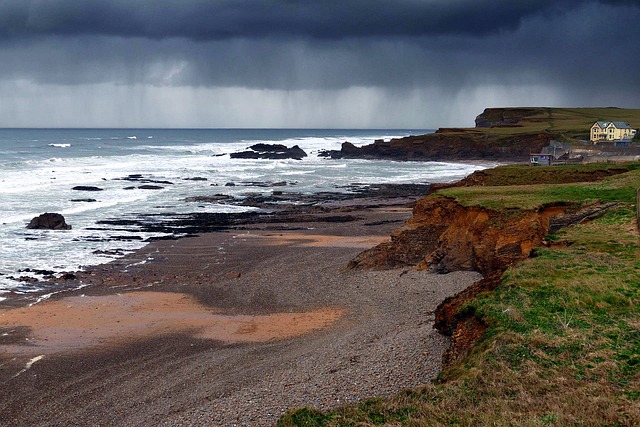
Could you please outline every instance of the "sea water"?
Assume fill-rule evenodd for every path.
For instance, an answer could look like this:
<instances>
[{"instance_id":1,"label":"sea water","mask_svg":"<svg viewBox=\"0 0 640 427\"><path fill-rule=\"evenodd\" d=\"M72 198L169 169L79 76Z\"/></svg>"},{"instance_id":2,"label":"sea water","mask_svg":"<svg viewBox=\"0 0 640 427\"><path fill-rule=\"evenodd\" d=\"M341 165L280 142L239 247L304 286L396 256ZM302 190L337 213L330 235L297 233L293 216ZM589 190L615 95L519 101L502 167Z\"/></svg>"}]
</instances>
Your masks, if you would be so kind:
<instances>
[{"instance_id":1,"label":"sea water","mask_svg":"<svg viewBox=\"0 0 640 427\"><path fill-rule=\"evenodd\" d=\"M151 214L248 211L254 208L226 204L186 202L185 198L218 194L240 197L248 193L269 193L275 190L258 184L285 181L291 185L276 190L309 193L331 191L348 191L347 186L353 183L429 183L454 181L488 165L438 162L401 162L381 160L335 160L317 156L321 150L338 150L345 140L359 146L383 139L427 133L431 130L338 130L244 129L0 129L0 301L7 292L26 293L40 291L38 285L17 281L16 277L30 275L25 270L75 271L106 262L118 256L112 252L117 249L120 254L139 249L152 234L135 232L137 240L113 240L113 232L96 227L97 221L120 218L134 213ZM229 153L241 151L256 143L299 145L309 156L301 160L260 160L230 159ZM73 229L66 231L32 230L25 227L31 219L45 212L62 213ZM138 174L149 180L171 184L157 184L162 189L144 190L123 179ZM90 192L72 190L77 186L96 186L102 191ZM238 187L226 183L246 183Z\"/></svg>"}]
</instances>

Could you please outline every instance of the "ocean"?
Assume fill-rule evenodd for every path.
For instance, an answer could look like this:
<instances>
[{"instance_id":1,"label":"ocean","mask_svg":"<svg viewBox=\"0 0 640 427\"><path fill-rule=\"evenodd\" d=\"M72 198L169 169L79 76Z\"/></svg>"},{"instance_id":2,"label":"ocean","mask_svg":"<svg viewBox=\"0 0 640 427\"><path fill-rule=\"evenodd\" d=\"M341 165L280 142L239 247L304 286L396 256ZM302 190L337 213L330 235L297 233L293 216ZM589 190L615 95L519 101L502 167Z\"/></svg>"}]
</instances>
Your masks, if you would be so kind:
<instances>
[{"instance_id":1,"label":"ocean","mask_svg":"<svg viewBox=\"0 0 640 427\"><path fill-rule=\"evenodd\" d=\"M106 262L144 246L150 237L159 237L158 233L142 233L138 230L118 230L121 239L113 239L113 232L96 226L99 221L138 215L205 212L223 213L249 211L256 208L225 203L186 202L185 198L223 194L241 199L244 195L277 191L303 193L349 191L348 184L411 183L451 182L490 165L435 162L401 162L378 160L333 160L317 156L321 150L338 150L345 140L358 146L371 143L375 140L429 133L433 130L346 130L272 129L0 129L0 302L11 292L17 294L42 293L41 284L16 279L36 276L33 270L75 271ZM229 153L241 151L256 143L298 145L309 155L301 160L260 160L230 159ZM33 230L25 228L31 219L45 212L62 213L73 229L66 231ZM155 188L145 189L126 180L132 176L141 176ZM81 191L72 189L78 186L98 187L101 191ZM274 188L262 184L285 181L287 185Z\"/></svg>"}]
</instances>

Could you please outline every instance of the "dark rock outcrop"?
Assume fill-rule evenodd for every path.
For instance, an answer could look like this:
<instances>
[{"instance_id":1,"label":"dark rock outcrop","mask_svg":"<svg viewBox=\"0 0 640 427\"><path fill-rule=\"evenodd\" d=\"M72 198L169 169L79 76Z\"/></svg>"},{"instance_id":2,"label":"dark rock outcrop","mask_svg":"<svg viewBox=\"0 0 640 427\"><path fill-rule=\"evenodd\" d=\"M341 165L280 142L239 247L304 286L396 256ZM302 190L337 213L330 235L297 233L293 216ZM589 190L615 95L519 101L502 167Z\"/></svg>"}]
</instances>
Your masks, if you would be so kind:
<instances>
[{"instance_id":1,"label":"dark rock outcrop","mask_svg":"<svg viewBox=\"0 0 640 427\"><path fill-rule=\"evenodd\" d=\"M533 116L540 115L542 111L540 108L487 108L481 114L476 117L475 122L476 127L481 128L512 127L518 127L523 126L523 121L534 121Z\"/></svg>"},{"instance_id":2,"label":"dark rock outcrop","mask_svg":"<svg viewBox=\"0 0 640 427\"><path fill-rule=\"evenodd\" d=\"M65 219L62 214L56 213L45 213L41 215L32 219L26 228L31 229L38 229L61 230L70 230L72 227L66 223Z\"/></svg>"},{"instance_id":3,"label":"dark rock outcrop","mask_svg":"<svg viewBox=\"0 0 640 427\"><path fill-rule=\"evenodd\" d=\"M297 145L289 148L281 144L266 144L262 143L253 145L250 147L251 151L246 151L235 153L231 153L229 157L236 159L291 159L300 160L308 155Z\"/></svg>"},{"instance_id":4,"label":"dark rock outcrop","mask_svg":"<svg viewBox=\"0 0 640 427\"><path fill-rule=\"evenodd\" d=\"M131 174L126 177L122 178L117 178L114 180L121 180L125 181L136 182L146 184L155 184L174 185L174 183L170 181L164 180L158 180L149 178L145 178L143 174Z\"/></svg>"},{"instance_id":5,"label":"dark rock outcrop","mask_svg":"<svg viewBox=\"0 0 640 427\"><path fill-rule=\"evenodd\" d=\"M92 186L76 186L72 188L72 190L81 191L90 191L92 192L103 191L103 189L98 187Z\"/></svg>"},{"instance_id":6,"label":"dark rock outcrop","mask_svg":"<svg viewBox=\"0 0 640 427\"><path fill-rule=\"evenodd\" d=\"M221 201L233 200L233 196L221 194L216 194L211 196L198 196L188 197L183 200L186 202L209 203L217 203Z\"/></svg>"},{"instance_id":7,"label":"dark rock outcrop","mask_svg":"<svg viewBox=\"0 0 640 427\"><path fill-rule=\"evenodd\" d=\"M505 136L490 134L483 130L467 129L439 129L436 133L417 136L411 136L387 141L378 140L371 144L359 147L347 142L342 144L341 151L333 150L322 152L321 156L335 159L348 158L375 159L387 159L405 161L470 160L512 160L527 161L531 152L538 152L554 138L555 134L548 132L514 134Z\"/></svg>"}]
</instances>

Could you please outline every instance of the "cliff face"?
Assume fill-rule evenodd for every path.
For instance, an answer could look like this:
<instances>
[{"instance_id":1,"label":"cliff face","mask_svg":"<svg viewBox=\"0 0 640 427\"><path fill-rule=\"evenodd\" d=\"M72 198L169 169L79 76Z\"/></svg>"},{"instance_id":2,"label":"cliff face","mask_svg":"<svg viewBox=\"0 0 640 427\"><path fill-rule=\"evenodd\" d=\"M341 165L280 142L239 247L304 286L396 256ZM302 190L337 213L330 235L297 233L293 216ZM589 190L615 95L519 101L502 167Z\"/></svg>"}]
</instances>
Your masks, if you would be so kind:
<instances>
[{"instance_id":1,"label":"cliff face","mask_svg":"<svg viewBox=\"0 0 640 427\"><path fill-rule=\"evenodd\" d=\"M416 203L412 218L392 234L390 242L381 244L359 254L348 267L382 269L404 267L427 269L442 273L460 270L473 270L479 272L485 277L457 295L448 298L439 305L435 313L435 328L452 338L452 346L444 357L444 363L448 364L464 356L471 347L484 333L486 326L472 313L460 311L461 307L480 293L493 290L500 284L502 274L510 266L531 256L534 248L543 245L545 236L563 227L602 215L618 203L594 204L586 206L558 205L530 211L517 210L499 212L476 207L464 207L454 200L439 196L423 198Z\"/></svg>"},{"instance_id":2,"label":"cliff face","mask_svg":"<svg viewBox=\"0 0 640 427\"><path fill-rule=\"evenodd\" d=\"M414 208L413 217L393 233L390 242L379 245L358 255L350 264L350 268L375 268L382 269L409 266L444 273L457 270L476 270L485 277L458 294L448 298L439 305L435 313L435 329L451 337L452 345L444 355L443 362L449 364L464 356L488 328L472 313L461 312L460 308L481 292L491 291L499 285L502 274L507 267L530 256L534 248L541 245L549 229L558 226L569 207L565 206L550 207L538 211L500 212L474 207L465 207L453 200L442 197L428 197L418 201ZM575 221L575 214L570 218Z\"/></svg>"},{"instance_id":3,"label":"cliff face","mask_svg":"<svg viewBox=\"0 0 640 427\"><path fill-rule=\"evenodd\" d=\"M362 253L349 264L353 268L392 268L404 266L414 266L443 273L458 270L473 270L488 276L528 257L533 248L540 245L548 231L551 218L563 213L566 207L553 207L538 211L526 212L517 214L497 212L475 207L465 207L453 200L441 197L420 199L416 204L412 218L392 234L391 242L382 244Z\"/></svg>"},{"instance_id":4,"label":"cliff face","mask_svg":"<svg viewBox=\"0 0 640 427\"><path fill-rule=\"evenodd\" d=\"M532 116L538 116L541 112L541 108L488 108L483 111L483 113L477 116L475 120L476 127L481 128L508 127L517 127L522 126L524 122L529 121L527 122L535 121Z\"/></svg>"}]
</instances>

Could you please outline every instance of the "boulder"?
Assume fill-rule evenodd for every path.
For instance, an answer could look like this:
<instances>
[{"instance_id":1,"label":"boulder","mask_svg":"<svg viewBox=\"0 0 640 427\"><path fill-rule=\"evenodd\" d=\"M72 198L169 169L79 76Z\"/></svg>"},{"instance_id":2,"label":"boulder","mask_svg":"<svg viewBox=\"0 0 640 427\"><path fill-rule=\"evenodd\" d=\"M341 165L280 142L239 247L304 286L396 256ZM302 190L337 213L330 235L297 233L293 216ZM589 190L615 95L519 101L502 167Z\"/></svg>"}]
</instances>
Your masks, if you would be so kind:
<instances>
[{"instance_id":1,"label":"boulder","mask_svg":"<svg viewBox=\"0 0 640 427\"><path fill-rule=\"evenodd\" d=\"M66 223L65 219L62 214L56 213L45 213L37 217L33 218L27 226L28 229L38 229L61 230L70 230L72 227Z\"/></svg>"}]
</instances>

